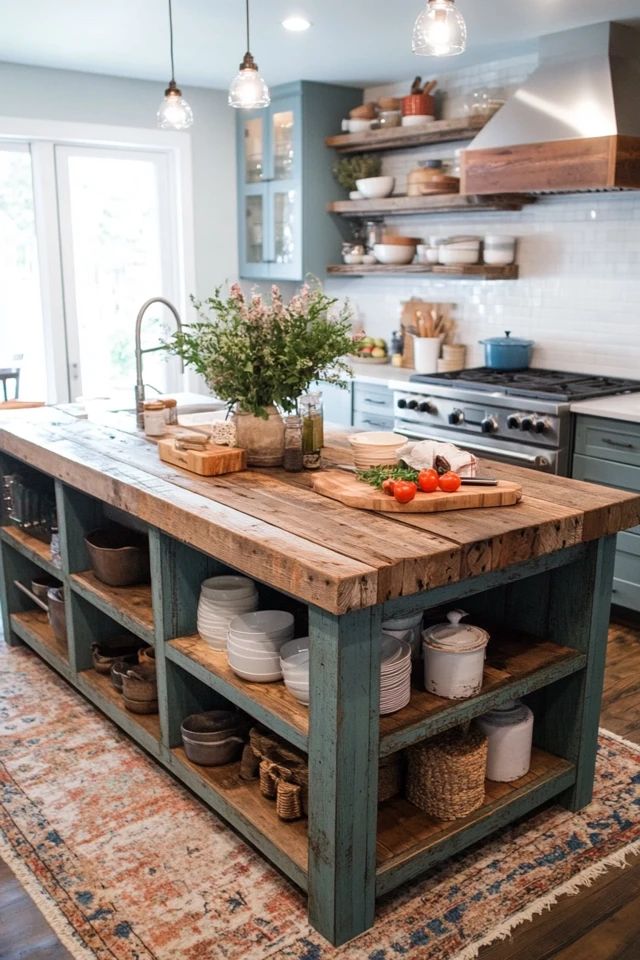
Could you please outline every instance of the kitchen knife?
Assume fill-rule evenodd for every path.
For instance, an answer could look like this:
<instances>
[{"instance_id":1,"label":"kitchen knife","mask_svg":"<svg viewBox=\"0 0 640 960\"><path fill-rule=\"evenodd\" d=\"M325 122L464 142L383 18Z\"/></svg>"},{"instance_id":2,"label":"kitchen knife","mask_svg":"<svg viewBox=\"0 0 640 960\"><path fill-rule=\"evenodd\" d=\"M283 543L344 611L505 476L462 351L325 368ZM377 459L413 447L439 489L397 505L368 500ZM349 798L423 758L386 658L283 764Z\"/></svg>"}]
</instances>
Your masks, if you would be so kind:
<instances>
[{"instance_id":1,"label":"kitchen knife","mask_svg":"<svg viewBox=\"0 0 640 960\"><path fill-rule=\"evenodd\" d=\"M461 484L472 486L496 486L499 482L497 478L483 477L461 477Z\"/></svg>"}]
</instances>

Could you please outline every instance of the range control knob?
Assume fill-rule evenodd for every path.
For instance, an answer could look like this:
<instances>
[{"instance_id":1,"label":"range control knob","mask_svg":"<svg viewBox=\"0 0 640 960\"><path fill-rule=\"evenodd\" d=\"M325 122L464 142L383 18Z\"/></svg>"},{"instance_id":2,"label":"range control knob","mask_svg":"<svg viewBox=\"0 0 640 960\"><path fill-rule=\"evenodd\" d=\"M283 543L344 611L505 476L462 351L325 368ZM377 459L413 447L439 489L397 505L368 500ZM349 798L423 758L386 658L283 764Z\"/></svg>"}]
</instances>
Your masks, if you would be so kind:
<instances>
[{"instance_id":1,"label":"range control knob","mask_svg":"<svg viewBox=\"0 0 640 960\"><path fill-rule=\"evenodd\" d=\"M549 425L547 420L543 419L536 419L533 424L533 429L535 433L539 434L543 434L549 429Z\"/></svg>"},{"instance_id":2,"label":"range control knob","mask_svg":"<svg viewBox=\"0 0 640 960\"><path fill-rule=\"evenodd\" d=\"M454 409L448 416L448 422L453 425L459 424L464 421L464 415L463 411L459 409Z\"/></svg>"},{"instance_id":3,"label":"range control knob","mask_svg":"<svg viewBox=\"0 0 640 960\"><path fill-rule=\"evenodd\" d=\"M418 408L418 401L414 399L408 401L407 405L408 409L415 410Z\"/></svg>"},{"instance_id":4,"label":"range control knob","mask_svg":"<svg viewBox=\"0 0 640 960\"><path fill-rule=\"evenodd\" d=\"M419 403L418 408L419 412L426 413L437 413L437 407L430 401L423 401Z\"/></svg>"},{"instance_id":5,"label":"range control knob","mask_svg":"<svg viewBox=\"0 0 640 960\"><path fill-rule=\"evenodd\" d=\"M498 423L494 417L487 417L482 420L480 425L482 433L487 433L487 434L496 432L498 428Z\"/></svg>"},{"instance_id":6,"label":"range control knob","mask_svg":"<svg viewBox=\"0 0 640 960\"><path fill-rule=\"evenodd\" d=\"M401 409L403 409L407 407L407 403L406 399L402 398L400 398L397 402L397 407Z\"/></svg>"},{"instance_id":7,"label":"range control knob","mask_svg":"<svg viewBox=\"0 0 640 960\"><path fill-rule=\"evenodd\" d=\"M533 426L533 418L530 416L526 416L521 419L520 428L523 431L528 431L532 430Z\"/></svg>"},{"instance_id":8,"label":"range control knob","mask_svg":"<svg viewBox=\"0 0 640 960\"><path fill-rule=\"evenodd\" d=\"M514 414L510 414L507 418L506 422L509 429L519 429L521 425L521 416Z\"/></svg>"}]
</instances>

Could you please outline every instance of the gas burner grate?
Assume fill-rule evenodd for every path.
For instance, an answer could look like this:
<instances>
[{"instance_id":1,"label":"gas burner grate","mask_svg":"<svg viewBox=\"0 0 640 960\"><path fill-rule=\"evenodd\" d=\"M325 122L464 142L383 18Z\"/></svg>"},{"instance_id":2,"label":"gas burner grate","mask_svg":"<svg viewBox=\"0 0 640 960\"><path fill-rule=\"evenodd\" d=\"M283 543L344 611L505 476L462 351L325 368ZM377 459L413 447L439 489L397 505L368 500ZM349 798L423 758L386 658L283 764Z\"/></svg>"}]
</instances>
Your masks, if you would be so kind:
<instances>
[{"instance_id":1,"label":"gas burner grate","mask_svg":"<svg viewBox=\"0 0 640 960\"><path fill-rule=\"evenodd\" d=\"M450 384L469 390L492 392L498 390L505 395L562 401L573 401L640 390L640 381L578 373L530 368L518 371L501 371L483 367L438 374L416 374L411 376L411 382L430 384Z\"/></svg>"}]
</instances>

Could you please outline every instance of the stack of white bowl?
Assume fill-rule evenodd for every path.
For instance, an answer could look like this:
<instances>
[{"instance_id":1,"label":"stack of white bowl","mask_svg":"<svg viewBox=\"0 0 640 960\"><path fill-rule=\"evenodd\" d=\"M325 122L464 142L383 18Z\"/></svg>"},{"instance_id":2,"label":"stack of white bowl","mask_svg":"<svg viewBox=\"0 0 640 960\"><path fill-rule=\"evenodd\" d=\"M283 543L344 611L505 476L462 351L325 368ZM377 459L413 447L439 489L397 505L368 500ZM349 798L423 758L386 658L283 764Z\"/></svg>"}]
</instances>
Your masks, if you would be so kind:
<instances>
[{"instance_id":1,"label":"stack of white bowl","mask_svg":"<svg viewBox=\"0 0 640 960\"><path fill-rule=\"evenodd\" d=\"M280 650L280 664L285 685L296 700L305 705L309 705L309 638L305 637L292 640L284 644Z\"/></svg>"},{"instance_id":2,"label":"stack of white bowl","mask_svg":"<svg viewBox=\"0 0 640 960\"><path fill-rule=\"evenodd\" d=\"M217 650L226 650L227 636L230 622L240 614L258 610L258 594L254 581L241 576L229 575L210 578L202 582L197 614L197 630L203 640Z\"/></svg>"},{"instance_id":3,"label":"stack of white bowl","mask_svg":"<svg viewBox=\"0 0 640 960\"><path fill-rule=\"evenodd\" d=\"M395 465L398 460L397 453L406 442L406 437L390 432L372 432L353 434L349 439L354 459L354 463L357 469L366 470L374 466L387 465Z\"/></svg>"},{"instance_id":4,"label":"stack of white bowl","mask_svg":"<svg viewBox=\"0 0 640 960\"><path fill-rule=\"evenodd\" d=\"M243 614L234 618L229 625L227 643L228 661L234 672L243 679L255 682L270 682L282 679L282 671L280 663L280 649L284 643L292 639L294 634L294 616L286 611L266 610Z\"/></svg>"},{"instance_id":5,"label":"stack of white bowl","mask_svg":"<svg viewBox=\"0 0 640 960\"><path fill-rule=\"evenodd\" d=\"M380 714L385 715L398 711L409 703L411 696L411 647L408 642L389 635L383 634L381 648L380 681Z\"/></svg>"}]
</instances>

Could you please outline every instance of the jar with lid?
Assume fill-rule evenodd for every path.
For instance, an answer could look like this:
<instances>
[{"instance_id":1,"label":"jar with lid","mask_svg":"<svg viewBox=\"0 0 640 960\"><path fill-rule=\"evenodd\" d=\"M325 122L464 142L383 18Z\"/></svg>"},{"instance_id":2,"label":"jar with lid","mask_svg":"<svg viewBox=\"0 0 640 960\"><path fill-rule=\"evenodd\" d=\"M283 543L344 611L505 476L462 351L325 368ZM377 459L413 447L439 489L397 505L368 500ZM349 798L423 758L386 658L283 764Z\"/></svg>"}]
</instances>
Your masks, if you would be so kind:
<instances>
[{"instance_id":1,"label":"jar with lid","mask_svg":"<svg viewBox=\"0 0 640 960\"><path fill-rule=\"evenodd\" d=\"M149 401L144 403L143 411L145 435L149 437L159 437L164 435L166 426L165 415L165 405L163 401Z\"/></svg>"},{"instance_id":2,"label":"jar with lid","mask_svg":"<svg viewBox=\"0 0 640 960\"><path fill-rule=\"evenodd\" d=\"M533 713L527 705L517 700L504 701L501 706L478 718L476 722L488 739L487 779L499 782L511 782L525 775L530 767L534 720Z\"/></svg>"},{"instance_id":3,"label":"jar with lid","mask_svg":"<svg viewBox=\"0 0 640 960\"><path fill-rule=\"evenodd\" d=\"M163 401L165 410L165 422L170 425L178 425L177 406L177 401L173 398L167 398Z\"/></svg>"},{"instance_id":4,"label":"jar with lid","mask_svg":"<svg viewBox=\"0 0 640 960\"><path fill-rule=\"evenodd\" d=\"M303 466L308 469L317 469L320 465L321 452L324 442L322 393L314 392L301 396L298 403L299 411L302 421L302 427L303 435L302 439L303 459Z\"/></svg>"},{"instance_id":5,"label":"jar with lid","mask_svg":"<svg viewBox=\"0 0 640 960\"><path fill-rule=\"evenodd\" d=\"M365 246L367 253L372 253L375 245L382 242L383 223L379 220L367 220L364 225L364 235Z\"/></svg>"},{"instance_id":6,"label":"jar with lid","mask_svg":"<svg viewBox=\"0 0 640 960\"><path fill-rule=\"evenodd\" d=\"M298 416L288 416L284 418L284 450L283 465L285 470L292 472L297 472L303 470L303 432L302 419Z\"/></svg>"},{"instance_id":7,"label":"jar with lid","mask_svg":"<svg viewBox=\"0 0 640 960\"><path fill-rule=\"evenodd\" d=\"M465 699L475 695L481 690L486 647L489 641L489 634L482 628L460 622L467 614L461 610L452 610L447 613L447 622L428 627L423 633L424 679L426 691L448 699Z\"/></svg>"}]
</instances>

